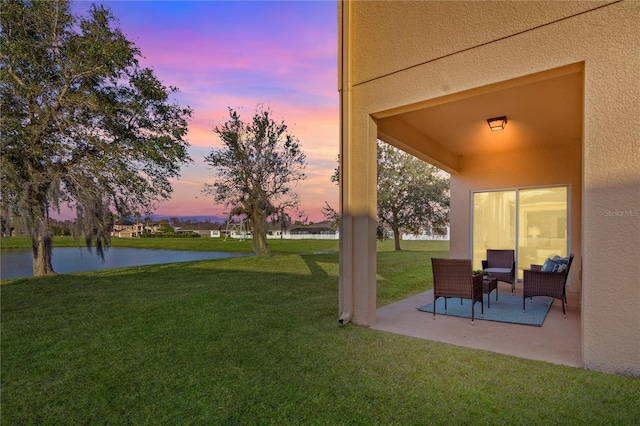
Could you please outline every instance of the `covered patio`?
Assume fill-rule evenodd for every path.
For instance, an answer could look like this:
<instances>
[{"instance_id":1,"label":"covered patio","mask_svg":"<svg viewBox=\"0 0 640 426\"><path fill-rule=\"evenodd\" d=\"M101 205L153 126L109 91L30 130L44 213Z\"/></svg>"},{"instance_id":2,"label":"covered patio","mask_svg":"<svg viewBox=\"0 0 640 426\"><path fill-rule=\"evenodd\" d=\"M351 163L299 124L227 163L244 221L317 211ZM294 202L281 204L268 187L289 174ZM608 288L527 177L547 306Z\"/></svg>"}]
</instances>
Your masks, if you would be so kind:
<instances>
[{"instance_id":1,"label":"covered patio","mask_svg":"<svg viewBox=\"0 0 640 426\"><path fill-rule=\"evenodd\" d=\"M432 314L420 311L415 308L433 302L433 291L431 290L377 309L377 323L372 329L471 348L484 350L518 357L574 367L582 367L581 342L581 313L578 307L567 307L567 317L563 319L561 302L555 299L541 327L482 320L477 317L472 326L470 319L437 314L435 321ZM500 293L498 302L493 299L491 304L500 303L500 298L521 298L522 284L517 285L515 293L511 296L511 286L502 282L498 284Z\"/></svg>"},{"instance_id":2,"label":"covered patio","mask_svg":"<svg viewBox=\"0 0 640 426\"><path fill-rule=\"evenodd\" d=\"M590 369L637 375L640 371L640 330L638 326L640 214L638 208L638 121L637 106L639 63L630 52L638 43L638 2L344 2L339 3L340 171L340 259L338 321L343 324L348 322L383 330ZM471 259L476 270L488 249L514 249L519 280L530 265L571 254L575 255L567 283L568 319L557 317L560 304L555 302L542 328L477 321L475 327L463 319L439 317L434 321L415 309L430 296L379 309L376 305L377 140L387 143L450 173L450 258ZM488 125L493 118L504 118L500 132Z\"/></svg>"},{"instance_id":3,"label":"covered patio","mask_svg":"<svg viewBox=\"0 0 640 426\"><path fill-rule=\"evenodd\" d=\"M505 227L492 230L484 241L475 241L485 231L483 223L474 221L477 191L501 191L512 188L546 189L555 185L567 185L569 211L562 239L563 249L581 258L581 161L583 64L578 63L511 80L433 101L378 114L376 124L378 137L450 172L451 179L451 258L473 258L475 270L481 267L479 259L485 259L486 249L516 249L516 277L520 280L513 295L509 284L500 282L500 298L522 298L522 270L544 261L544 257L553 250L542 248L534 257L526 256L526 219L533 217L529 211L516 219L492 208L487 216L501 220ZM580 263L576 262L567 291L568 298L567 319L562 317L562 304L555 299L541 327L479 320L472 326L470 319L440 315L433 320L432 315L415 309L433 301L433 292L429 291L376 310L374 329L467 347L575 367L582 367L582 336ZM492 132L482 118L501 113L513 118L504 131ZM519 232L507 228L515 222L524 226ZM517 201L508 207L513 211L525 205ZM510 234L512 243L502 246L500 241ZM549 151L560 154L560 160L550 158Z\"/></svg>"}]
</instances>

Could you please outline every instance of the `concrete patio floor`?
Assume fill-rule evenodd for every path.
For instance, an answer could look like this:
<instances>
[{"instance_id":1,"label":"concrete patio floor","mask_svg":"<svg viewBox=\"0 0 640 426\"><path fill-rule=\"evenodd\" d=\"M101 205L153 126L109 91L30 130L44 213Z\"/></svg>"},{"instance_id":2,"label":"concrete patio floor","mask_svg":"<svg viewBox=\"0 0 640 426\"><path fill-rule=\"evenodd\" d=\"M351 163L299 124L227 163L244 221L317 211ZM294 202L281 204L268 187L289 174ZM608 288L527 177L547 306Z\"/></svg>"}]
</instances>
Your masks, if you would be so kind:
<instances>
[{"instance_id":1,"label":"concrete patio floor","mask_svg":"<svg viewBox=\"0 0 640 426\"><path fill-rule=\"evenodd\" d=\"M433 291L426 292L377 309L377 323L372 329L424 339L447 343L459 346L485 350L523 358L582 368L581 345L581 317L579 308L566 307L567 319L563 318L560 300L554 300L544 322L541 327L505 323L476 319L473 326L470 319L441 315L436 315L435 321L432 314L415 309L433 301ZM510 285L499 282L499 297L521 297L522 284L517 285L514 295L510 294Z\"/></svg>"}]
</instances>

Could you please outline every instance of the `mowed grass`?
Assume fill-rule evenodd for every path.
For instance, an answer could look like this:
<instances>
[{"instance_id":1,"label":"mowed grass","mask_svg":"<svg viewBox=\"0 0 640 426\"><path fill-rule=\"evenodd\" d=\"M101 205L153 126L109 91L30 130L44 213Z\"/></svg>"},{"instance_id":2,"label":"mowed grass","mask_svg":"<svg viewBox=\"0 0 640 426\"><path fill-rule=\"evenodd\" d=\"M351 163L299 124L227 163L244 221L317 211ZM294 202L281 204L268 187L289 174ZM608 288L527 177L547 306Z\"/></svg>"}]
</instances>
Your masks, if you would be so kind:
<instances>
[{"instance_id":1,"label":"mowed grass","mask_svg":"<svg viewBox=\"0 0 640 426\"><path fill-rule=\"evenodd\" d=\"M251 239L219 238L111 238L111 247L119 247L153 249L199 251L209 251L243 253L252 253ZM268 244L274 253L294 253L298 254L319 251L337 251L339 244L338 240L291 240L269 239ZM11 237L13 238L0 238L0 247L4 249L20 249L31 248L31 240L27 238ZM87 243L82 239L75 239L71 237L54 237L53 243L55 247L84 247Z\"/></svg>"},{"instance_id":2,"label":"mowed grass","mask_svg":"<svg viewBox=\"0 0 640 426\"><path fill-rule=\"evenodd\" d=\"M410 296L429 290L433 287L431 257L449 257L449 241L401 241L401 252L394 251L394 245L393 241L386 240L377 244L377 307L381 307Z\"/></svg>"},{"instance_id":3,"label":"mowed grass","mask_svg":"<svg viewBox=\"0 0 640 426\"><path fill-rule=\"evenodd\" d=\"M338 325L338 254L288 254L285 250L270 258L243 258L126 268L48 277L5 280L2 284L2 407L0 421L2 425L151 424L279 424L348 425L393 424L640 424L640 379L577 369L385 333L350 324ZM430 256L446 255L448 248L442 242L407 244L399 254L387 250L384 242L378 254L379 292L400 282L393 274L423 263L404 276L407 281L394 294L422 286Z\"/></svg>"}]
</instances>

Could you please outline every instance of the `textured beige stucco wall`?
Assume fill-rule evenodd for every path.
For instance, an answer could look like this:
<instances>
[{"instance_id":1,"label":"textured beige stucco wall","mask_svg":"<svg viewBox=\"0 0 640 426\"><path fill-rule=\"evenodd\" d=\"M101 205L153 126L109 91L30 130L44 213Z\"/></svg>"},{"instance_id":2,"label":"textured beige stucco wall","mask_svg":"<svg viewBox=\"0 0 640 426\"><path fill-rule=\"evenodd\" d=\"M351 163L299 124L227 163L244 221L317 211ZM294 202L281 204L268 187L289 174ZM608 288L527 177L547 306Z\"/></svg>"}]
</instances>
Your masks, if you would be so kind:
<instances>
[{"instance_id":1,"label":"textured beige stucco wall","mask_svg":"<svg viewBox=\"0 0 640 426\"><path fill-rule=\"evenodd\" d=\"M375 156L371 154L375 138L370 117L387 110L575 63L584 62L584 126L582 146L582 188L581 211L582 290L583 360L586 367L600 370L640 374L640 150L638 143L640 113L638 102L640 95L640 2L627 1L599 7L602 2L356 2L340 6L349 9L340 35L346 35L341 51L349 50L340 62L350 73L341 75L341 91L351 118L343 123L341 154L350 157L341 165L351 188L341 190L342 214L355 214L358 219L345 223L348 252L341 252L341 292L351 291L354 321L363 324L375 324L375 275L371 270L371 263L375 264L375 227L366 224L375 208L364 208L365 204L375 202L375 174ZM458 254L460 243L458 235L452 234L452 255ZM463 218L452 218L453 230ZM343 268L351 271L346 280L342 275ZM353 271L365 271L363 276L357 277ZM352 156L364 154L359 161Z\"/></svg>"},{"instance_id":2,"label":"textured beige stucco wall","mask_svg":"<svg viewBox=\"0 0 640 426\"><path fill-rule=\"evenodd\" d=\"M353 80L356 84L424 63L491 42L550 22L559 20L594 8L608 2L578 1L549 2L529 1L522 2L506 1L413 1L367 2L355 1L353 5L353 21L358 26L353 28L353 45L358 47L353 52ZM494 60L501 58L500 49L495 49Z\"/></svg>"}]
</instances>

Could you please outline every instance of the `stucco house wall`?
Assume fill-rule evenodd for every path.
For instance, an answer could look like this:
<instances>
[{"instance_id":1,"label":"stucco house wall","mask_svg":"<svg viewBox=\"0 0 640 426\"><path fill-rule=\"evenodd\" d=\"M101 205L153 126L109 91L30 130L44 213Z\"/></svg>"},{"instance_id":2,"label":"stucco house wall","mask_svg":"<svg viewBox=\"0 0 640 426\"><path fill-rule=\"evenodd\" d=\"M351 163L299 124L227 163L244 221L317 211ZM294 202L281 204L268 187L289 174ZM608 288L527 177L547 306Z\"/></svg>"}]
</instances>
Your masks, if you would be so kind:
<instances>
[{"instance_id":1,"label":"stucco house wall","mask_svg":"<svg viewBox=\"0 0 640 426\"><path fill-rule=\"evenodd\" d=\"M375 325L375 220L376 138L380 137L425 160L452 170L451 257L469 257L469 191L482 188L561 183L571 185L572 248L581 259L581 285L571 289L581 306L583 363L586 368L640 375L640 173L640 47L640 2L361 2L339 2L339 89L341 97L341 162L340 321ZM565 145L567 164L549 163L540 152L515 151L503 154L508 160L529 166L527 173L515 169L510 182L497 182L477 158L460 158L427 142L418 144L419 135L412 135L410 129L384 128L384 119L418 103L426 105L439 99L534 74L569 66L580 66L584 81L582 139L575 142L575 149ZM545 176L537 169L540 163L555 170Z\"/></svg>"}]
</instances>

